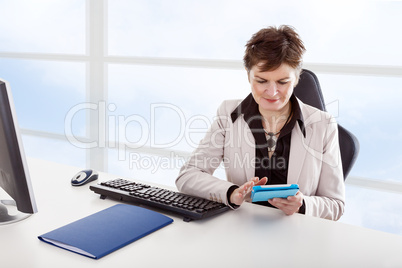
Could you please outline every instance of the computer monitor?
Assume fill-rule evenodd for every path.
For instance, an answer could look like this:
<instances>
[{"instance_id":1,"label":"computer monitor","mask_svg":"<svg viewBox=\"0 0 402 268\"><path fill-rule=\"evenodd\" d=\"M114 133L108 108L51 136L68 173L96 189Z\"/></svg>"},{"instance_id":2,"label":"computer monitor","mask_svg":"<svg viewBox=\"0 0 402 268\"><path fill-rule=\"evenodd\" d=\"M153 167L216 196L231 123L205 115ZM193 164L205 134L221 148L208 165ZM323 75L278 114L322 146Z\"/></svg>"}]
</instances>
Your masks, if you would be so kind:
<instances>
[{"instance_id":1,"label":"computer monitor","mask_svg":"<svg viewBox=\"0 0 402 268\"><path fill-rule=\"evenodd\" d=\"M23 148L22 140L20 135L13 101L9 84L0 78L0 189L0 217L0 224L4 224L11 223L22 220L37 212L36 204Z\"/></svg>"}]
</instances>

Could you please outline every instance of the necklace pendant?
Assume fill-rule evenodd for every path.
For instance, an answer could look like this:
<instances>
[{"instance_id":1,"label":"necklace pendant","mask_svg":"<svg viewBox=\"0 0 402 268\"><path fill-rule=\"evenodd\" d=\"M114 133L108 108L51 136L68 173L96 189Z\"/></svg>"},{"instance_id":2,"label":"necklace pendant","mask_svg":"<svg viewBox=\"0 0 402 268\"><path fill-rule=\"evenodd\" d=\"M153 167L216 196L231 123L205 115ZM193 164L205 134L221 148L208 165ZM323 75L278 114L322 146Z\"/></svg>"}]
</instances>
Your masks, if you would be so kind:
<instances>
[{"instance_id":1,"label":"necklace pendant","mask_svg":"<svg viewBox=\"0 0 402 268\"><path fill-rule=\"evenodd\" d=\"M274 133L270 132L267 133L268 137L267 140L268 152L273 152L275 151L277 138Z\"/></svg>"}]
</instances>

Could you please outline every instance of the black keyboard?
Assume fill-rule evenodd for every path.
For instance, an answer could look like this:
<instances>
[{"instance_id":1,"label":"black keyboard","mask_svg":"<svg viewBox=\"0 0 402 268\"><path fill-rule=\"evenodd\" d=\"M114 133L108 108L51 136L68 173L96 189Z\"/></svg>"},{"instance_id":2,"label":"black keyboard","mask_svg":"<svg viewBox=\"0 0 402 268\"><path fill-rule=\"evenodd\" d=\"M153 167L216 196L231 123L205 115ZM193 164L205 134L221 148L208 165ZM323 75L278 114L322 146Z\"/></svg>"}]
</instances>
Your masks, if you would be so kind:
<instances>
[{"instance_id":1,"label":"black keyboard","mask_svg":"<svg viewBox=\"0 0 402 268\"><path fill-rule=\"evenodd\" d=\"M107 197L127 202L140 204L179 214L184 217L183 220L186 221L196 220L206 218L229 210L229 207L224 204L200 198L169 190L135 182L123 179L114 179L94 186L90 186L90 189L96 193L101 195L100 198L104 199Z\"/></svg>"}]
</instances>

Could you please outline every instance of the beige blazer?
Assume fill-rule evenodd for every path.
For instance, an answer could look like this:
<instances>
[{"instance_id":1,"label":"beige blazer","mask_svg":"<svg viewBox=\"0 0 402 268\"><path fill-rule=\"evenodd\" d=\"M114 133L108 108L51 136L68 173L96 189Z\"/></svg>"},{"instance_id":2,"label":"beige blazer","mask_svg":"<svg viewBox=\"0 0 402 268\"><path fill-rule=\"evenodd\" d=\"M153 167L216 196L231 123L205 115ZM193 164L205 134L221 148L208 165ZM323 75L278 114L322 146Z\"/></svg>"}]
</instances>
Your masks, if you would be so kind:
<instances>
[{"instance_id":1,"label":"beige blazer","mask_svg":"<svg viewBox=\"0 0 402 268\"><path fill-rule=\"evenodd\" d=\"M292 131L288 170L288 184L299 184L300 190L304 195L304 200L306 208L305 214L334 220L338 220L343 215L345 195L342 167L339 148L337 123L329 114L321 111L298 100L305 124L305 138L298 123ZM228 100L223 102L218 109L217 116L204 138L187 162L181 169L175 184L181 192L221 202L229 205L227 198L227 191L233 185L241 185L253 178L255 170L255 141L252 133L242 114L236 121L232 122L230 115L242 100ZM222 162L225 168L227 180L222 180L212 175ZM250 202L250 194L245 200Z\"/></svg>"}]
</instances>

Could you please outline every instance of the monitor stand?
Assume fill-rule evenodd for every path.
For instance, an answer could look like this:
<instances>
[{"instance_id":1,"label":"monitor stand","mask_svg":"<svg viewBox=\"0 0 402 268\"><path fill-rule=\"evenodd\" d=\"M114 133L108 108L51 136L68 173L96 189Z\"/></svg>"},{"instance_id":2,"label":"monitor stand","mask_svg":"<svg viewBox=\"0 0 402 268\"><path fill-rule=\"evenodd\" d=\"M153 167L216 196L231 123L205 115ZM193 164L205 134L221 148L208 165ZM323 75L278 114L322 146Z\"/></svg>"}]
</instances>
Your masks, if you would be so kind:
<instances>
[{"instance_id":1,"label":"monitor stand","mask_svg":"<svg viewBox=\"0 0 402 268\"><path fill-rule=\"evenodd\" d=\"M17 222L23 220L32 215L33 214L28 214L17 211L16 204L14 200L0 200L0 225L9 224Z\"/></svg>"}]
</instances>

